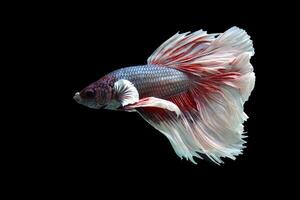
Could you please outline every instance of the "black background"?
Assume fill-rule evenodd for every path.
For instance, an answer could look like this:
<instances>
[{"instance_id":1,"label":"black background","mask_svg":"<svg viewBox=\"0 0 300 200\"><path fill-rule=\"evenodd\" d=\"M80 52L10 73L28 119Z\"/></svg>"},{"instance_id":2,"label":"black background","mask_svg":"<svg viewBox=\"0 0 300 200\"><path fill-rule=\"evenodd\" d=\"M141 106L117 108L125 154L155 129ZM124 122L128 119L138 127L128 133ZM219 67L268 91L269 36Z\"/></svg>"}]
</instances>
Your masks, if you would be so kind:
<instances>
[{"instance_id":1,"label":"black background","mask_svg":"<svg viewBox=\"0 0 300 200\"><path fill-rule=\"evenodd\" d=\"M278 53L273 41L278 37L270 33L277 27L287 26L276 17L276 11L255 5L220 4L200 2L189 4L163 6L152 3L117 5L112 6L72 4L64 5L42 5L32 12L28 11L24 16L18 18L20 42L30 66L26 70L33 78L26 77L31 98L27 100L34 104L28 105L21 127L30 130L25 134L15 135L16 143L21 143L16 150L17 172L28 177L24 181L32 180L48 186L40 187L52 191L64 191L73 195L87 187L93 194L96 190L102 194L112 189L118 191L128 187L131 192L138 188L149 189L155 193L157 188L171 187L172 192L196 194L198 190L203 194L209 193L201 189L224 190L223 194L235 194L237 190L244 191L246 195L255 192L266 191L265 185L271 184L276 186L278 178L287 176L282 166L289 162L278 145L280 130L273 126L278 122L269 120L275 111L268 98L276 91L270 82L271 73L280 67L279 62L272 62ZM253 40L256 55L251 59L257 78L255 87L249 100L245 105L245 111L249 117L244 130L248 132L247 145L243 155L238 156L236 160L224 159L225 163L219 166L205 160L197 160L197 165L177 157L167 139L142 119L138 114L89 109L77 104L72 98L74 93L106 74L121 67L144 64L153 51L163 42L178 31L183 32L204 29L210 33L223 32L234 25L246 30ZM111 195L115 195L119 192L107 192ZM271 72L267 67L273 66Z\"/></svg>"}]
</instances>

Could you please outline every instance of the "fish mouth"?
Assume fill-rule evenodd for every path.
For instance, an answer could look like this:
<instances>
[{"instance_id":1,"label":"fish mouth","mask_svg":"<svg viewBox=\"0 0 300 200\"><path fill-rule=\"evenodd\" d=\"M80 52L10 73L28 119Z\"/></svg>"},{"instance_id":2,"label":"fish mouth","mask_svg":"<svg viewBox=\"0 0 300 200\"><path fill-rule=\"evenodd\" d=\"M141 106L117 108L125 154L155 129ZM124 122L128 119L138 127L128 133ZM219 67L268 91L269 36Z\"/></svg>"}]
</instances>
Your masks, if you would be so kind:
<instances>
[{"instance_id":1,"label":"fish mouth","mask_svg":"<svg viewBox=\"0 0 300 200\"><path fill-rule=\"evenodd\" d=\"M102 105L100 104L88 101L87 101L84 99L82 99L79 92L76 92L74 96L73 97L74 100L78 103L87 107L94 109L101 109L105 108L106 105Z\"/></svg>"},{"instance_id":2,"label":"fish mouth","mask_svg":"<svg viewBox=\"0 0 300 200\"><path fill-rule=\"evenodd\" d=\"M78 92L77 91L73 97L74 100L78 103L82 102L81 101L80 93Z\"/></svg>"}]
</instances>

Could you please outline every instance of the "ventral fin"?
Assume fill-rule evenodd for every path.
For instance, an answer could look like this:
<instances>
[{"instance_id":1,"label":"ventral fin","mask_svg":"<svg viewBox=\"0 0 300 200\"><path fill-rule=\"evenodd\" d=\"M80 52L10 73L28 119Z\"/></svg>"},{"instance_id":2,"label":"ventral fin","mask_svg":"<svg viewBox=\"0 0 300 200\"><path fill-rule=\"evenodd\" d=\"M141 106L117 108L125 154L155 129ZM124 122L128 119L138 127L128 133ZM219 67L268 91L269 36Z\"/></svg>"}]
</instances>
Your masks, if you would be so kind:
<instances>
[{"instance_id":1,"label":"ventral fin","mask_svg":"<svg viewBox=\"0 0 300 200\"><path fill-rule=\"evenodd\" d=\"M173 103L173 102L158 98L154 97L148 97L141 99L137 102L133 104L129 105L128 105L123 109L128 110L139 108L148 107L154 107L169 110L167 111L175 112L177 116L179 116L181 112L177 105Z\"/></svg>"}]
</instances>

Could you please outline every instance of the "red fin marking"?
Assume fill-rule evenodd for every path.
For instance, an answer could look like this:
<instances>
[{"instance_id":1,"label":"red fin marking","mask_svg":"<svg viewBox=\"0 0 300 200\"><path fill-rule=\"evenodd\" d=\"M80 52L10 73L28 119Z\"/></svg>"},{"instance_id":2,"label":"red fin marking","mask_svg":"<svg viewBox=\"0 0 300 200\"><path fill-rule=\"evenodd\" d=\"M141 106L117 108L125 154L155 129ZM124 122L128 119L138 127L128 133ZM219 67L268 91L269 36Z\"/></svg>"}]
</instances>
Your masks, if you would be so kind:
<instances>
[{"instance_id":1,"label":"red fin marking","mask_svg":"<svg viewBox=\"0 0 300 200\"><path fill-rule=\"evenodd\" d=\"M165 135L169 140L178 156L186 158L194 162L193 156L200 157L198 153L206 154L211 160L217 163L222 163L221 157L227 157L233 159L242 152L244 141L243 122L247 119L247 115L243 111L243 104L248 98L254 86L255 78L252 66L250 63L250 57L255 54L250 38L245 31L236 27L234 27L221 34L207 34L203 31L198 31L191 34L176 34L160 46L148 59L148 63L162 65L169 67L175 68L189 75L194 84L188 91L171 97L166 99L174 104L180 109L181 113L177 119L173 113L166 110L152 110L149 108L137 108L139 113L153 126Z\"/></svg>"}]
</instances>

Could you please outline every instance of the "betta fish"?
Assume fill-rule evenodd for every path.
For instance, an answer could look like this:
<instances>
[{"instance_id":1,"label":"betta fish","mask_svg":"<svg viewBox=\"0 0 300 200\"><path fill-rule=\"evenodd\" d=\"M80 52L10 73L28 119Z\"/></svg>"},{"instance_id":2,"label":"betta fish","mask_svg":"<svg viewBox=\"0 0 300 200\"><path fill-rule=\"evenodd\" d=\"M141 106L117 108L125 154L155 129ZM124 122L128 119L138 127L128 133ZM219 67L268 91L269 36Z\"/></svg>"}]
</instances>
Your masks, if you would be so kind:
<instances>
[{"instance_id":1,"label":"betta fish","mask_svg":"<svg viewBox=\"0 0 300 200\"><path fill-rule=\"evenodd\" d=\"M222 158L228 158L235 159L237 155L241 154L245 146L243 122L249 117L244 113L243 107L254 87L255 77L250 59L254 54L254 48L249 35L243 30L235 26L222 33L209 34L205 31L201 30L195 32L177 33L170 38L157 48L144 65L126 67L114 71L104 76L75 94L74 98L78 103L93 109L106 109L133 112L137 112L146 121L161 133L167 137L177 155L181 158L185 158L196 164L194 157L202 159L207 158L218 164L223 163Z\"/></svg>"}]
</instances>

